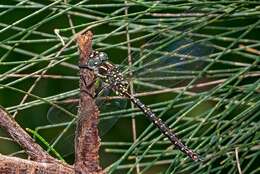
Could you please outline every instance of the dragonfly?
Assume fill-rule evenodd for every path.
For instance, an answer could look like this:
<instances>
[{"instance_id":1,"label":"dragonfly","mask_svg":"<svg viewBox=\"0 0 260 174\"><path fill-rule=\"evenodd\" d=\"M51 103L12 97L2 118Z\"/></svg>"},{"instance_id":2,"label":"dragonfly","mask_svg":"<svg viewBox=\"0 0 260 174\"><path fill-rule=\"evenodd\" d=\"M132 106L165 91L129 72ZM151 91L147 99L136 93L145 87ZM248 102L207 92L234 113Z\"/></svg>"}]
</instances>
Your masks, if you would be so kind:
<instances>
[{"instance_id":1,"label":"dragonfly","mask_svg":"<svg viewBox=\"0 0 260 174\"><path fill-rule=\"evenodd\" d=\"M130 94L128 90L129 83L123 75L123 73L119 71L118 67L110 62L108 56L105 52L101 52L93 50L89 57L89 61L84 64L80 64L78 68L86 68L93 71L95 75L101 79L107 84L107 88L112 89L117 95L123 96L127 98L137 107L141 110L148 120L150 120L171 142L174 145L181 151L193 160L196 161L201 161L201 157L195 152L184 144L177 136L175 132L174 132L158 117L155 114L149 107L144 104L137 98Z\"/></svg>"},{"instance_id":2,"label":"dragonfly","mask_svg":"<svg viewBox=\"0 0 260 174\"><path fill-rule=\"evenodd\" d=\"M148 100L150 108L156 113L162 110L167 115L171 115L170 119L174 119L172 113L176 115L176 108L184 105L172 105L173 102L186 103L188 108L193 104L193 97L186 95L182 97L176 97L172 99L176 94L176 89L181 89L187 85L189 81L196 77L198 70L206 66L207 62L207 57L213 52L210 41L197 40L190 37L181 38L168 44L169 36L165 37L161 35L157 35L154 37L148 38L139 47L132 47L131 57L134 62L132 66L127 65L126 58L119 63L110 66L116 66L119 72L127 79L132 79L135 86L134 91L138 96L155 95L156 100ZM95 100L101 113L98 127L100 136L106 138L116 129L113 129L118 121L133 114L137 115L142 115L142 111L138 108L134 109L128 109L130 100L123 96L119 96L107 87L109 83L105 83L105 79L97 78L95 85ZM68 114L65 114L54 106L49 108L46 116L50 124L42 127L38 127L37 130L46 131L51 129L53 134L50 138L53 146L60 152L63 157L73 154L74 150L73 141L74 139L75 125L74 117ZM78 106L78 93L76 96L65 97L55 103L77 116ZM179 125L189 129L193 125L194 121L191 120ZM89 65L94 64L93 60L90 60ZM156 98L159 93L160 97ZM161 45L165 45L162 49ZM160 46L160 50L156 49ZM99 62L101 60L94 59ZM185 111L185 107L181 110ZM180 121L184 120L181 117ZM132 75L129 74L131 70ZM174 130L177 131L178 127Z\"/></svg>"}]
</instances>

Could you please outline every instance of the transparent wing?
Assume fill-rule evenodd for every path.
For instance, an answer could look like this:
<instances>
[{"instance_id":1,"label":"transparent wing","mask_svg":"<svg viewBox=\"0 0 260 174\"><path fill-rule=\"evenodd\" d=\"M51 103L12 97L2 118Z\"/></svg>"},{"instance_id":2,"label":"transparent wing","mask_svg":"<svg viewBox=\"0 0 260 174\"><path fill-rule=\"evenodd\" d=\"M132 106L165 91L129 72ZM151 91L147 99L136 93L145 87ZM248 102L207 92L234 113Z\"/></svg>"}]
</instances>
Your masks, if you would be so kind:
<instances>
[{"instance_id":1,"label":"transparent wing","mask_svg":"<svg viewBox=\"0 0 260 174\"><path fill-rule=\"evenodd\" d=\"M198 69L203 69L206 65L208 60L207 58L213 51L212 47L210 42L203 40L196 40L192 38L185 38L175 39L174 41L170 40L165 36L161 35L155 37L148 42L143 46L139 55L134 59L135 65L132 69L134 76L135 83L144 87L148 89L166 89L173 88L182 87L189 83L199 72Z\"/></svg>"},{"instance_id":2,"label":"transparent wing","mask_svg":"<svg viewBox=\"0 0 260 174\"><path fill-rule=\"evenodd\" d=\"M53 107L50 107L47 113L47 119L52 125L61 123L65 123L70 122L73 118L71 116L64 114L65 113L55 107L51 106ZM57 102L58 105L70 112L74 114L75 115L77 115L77 113L78 99L74 98L76 99L69 99L62 101Z\"/></svg>"},{"instance_id":3,"label":"transparent wing","mask_svg":"<svg viewBox=\"0 0 260 174\"><path fill-rule=\"evenodd\" d=\"M118 115L113 116L112 113L115 111L119 111L126 108L127 106L127 100L122 98L123 99L114 99L112 100L108 98L107 97L106 101L102 100L97 100L98 105L100 108L100 115L99 128L99 132L101 137L108 133L111 128L115 125L118 120L120 116L121 115L116 116Z\"/></svg>"},{"instance_id":4,"label":"transparent wing","mask_svg":"<svg viewBox=\"0 0 260 174\"><path fill-rule=\"evenodd\" d=\"M53 140L58 141L57 145L54 141L51 142L55 143L55 149L67 149L63 152L62 156L67 156L73 153L74 151L75 124L76 123L74 118L66 114L58 109L54 107L50 107L47 113L47 118L50 124L49 128L52 127L54 136L53 135ZM127 99L119 99L113 100L108 96L101 95L95 100L100 110L101 116L100 114L99 129L99 133L101 137L105 135L116 123L119 117L115 117L110 114L114 111L121 110L126 107L127 103ZM62 107L73 114L77 115L78 107L78 99L69 99L64 101L56 102ZM107 90L103 90L106 92L101 93L108 95ZM62 137L57 140L61 133L63 134ZM66 131L64 134L64 127Z\"/></svg>"}]
</instances>

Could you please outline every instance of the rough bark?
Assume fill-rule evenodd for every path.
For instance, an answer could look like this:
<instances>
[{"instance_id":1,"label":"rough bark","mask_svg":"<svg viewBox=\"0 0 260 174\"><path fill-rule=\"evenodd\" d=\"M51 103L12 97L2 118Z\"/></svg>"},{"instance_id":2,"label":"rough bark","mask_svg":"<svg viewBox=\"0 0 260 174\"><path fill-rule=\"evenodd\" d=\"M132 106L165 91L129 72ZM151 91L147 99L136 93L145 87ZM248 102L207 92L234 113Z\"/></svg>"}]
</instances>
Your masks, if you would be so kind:
<instances>
[{"instance_id":1,"label":"rough bark","mask_svg":"<svg viewBox=\"0 0 260 174\"><path fill-rule=\"evenodd\" d=\"M78 116L77 126L75 140L75 170L79 173L85 173L90 174L99 173L103 173L101 168L99 164L99 153L100 139L98 135L98 123L99 111L97 107L93 98L95 91L94 84L95 80L95 76L93 72L87 69L80 69L80 76L81 77L80 84L80 98ZM88 60L90 54L92 50L91 44L92 44L92 32L88 32L78 36L77 41L80 53L80 57L79 64L85 64Z\"/></svg>"},{"instance_id":2,"label":"rough bark","mask_svg":"<svg viewBox=\"0 0 260 174\"><path fill-rule=\"evenodd\" d=\"M76 133L75 140L75 161L74 166L66 164L54 158L42 149L40 145L36 144L34 141L5 110L0 107L0 127L4 128L9 135L27 152L31 160L22 159L15 157L6 156L0 154L0 173L27 174L27 173L34 174L75 174L73 173L82 174L104 174L99 164L99 154L98 154L100 143L100 139L98 135L98 123L99 111L92 96L94 96L95 89L94 88L95 77L92 71L85 69L81 69L80 72L81 79L80 80L80 98ZM92 32L89 32L78 35L77 42L79 46L80 54L80 64L86 63L92 50L91 46L92 42Z\"/></svg>"},{"instance_id":3,"label":"rough bark","mask_svg":"<svg viewBox=\"0 0 260 174\"><path fill-rule=\"evenodd\" d=\"M51 156L45 151L44 151L40 145L36 144L32 138L28 135L12 117L8 115L8 114L4 109L0 108L0 126L5 129L5 130L13 139L15 141L24 149L29 156L31 160L41 162L57 162L57 160Z\"/></svg>"},{"instance_id":4,"label":"rough bark","mask_svg":"<svg viewBox=\"0 0 260 174\"><path fill-rule=\"evenodd\" d=\"M19 158L6 156L0 154L0 173L3 174L73 174L75 173L73 168L71 166L67 165L60 164L56 163L48 163L36 162Z\"/></svg>"},{"instance_id":5,"label":"rough bark","mask_svg":"<svg viewBox=\"0 0 260 174\"><path fill-rule=\"evenodd\" d=\"M29 174L27 173L34 174L42 173L51 174L60 174L65 173L63 174L75 173L73 167L69 165L57 160L51 156L46 152L37 144L34 141L16 122L4 109L0 107L0 127L4 128L15 141L25 150L31 159L32 160L27 160L15 157L11 157L0 154L0 173L13 174Z\"/></svg>"}]
</instances>

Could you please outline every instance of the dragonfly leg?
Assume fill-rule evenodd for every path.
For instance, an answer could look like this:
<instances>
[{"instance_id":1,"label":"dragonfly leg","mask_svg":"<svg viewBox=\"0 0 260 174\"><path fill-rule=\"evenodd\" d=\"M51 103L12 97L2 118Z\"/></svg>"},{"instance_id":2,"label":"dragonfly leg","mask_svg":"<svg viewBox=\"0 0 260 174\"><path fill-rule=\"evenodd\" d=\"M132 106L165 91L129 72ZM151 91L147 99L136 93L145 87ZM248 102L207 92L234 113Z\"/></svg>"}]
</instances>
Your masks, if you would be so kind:
<instances>
[{"instance_id":1,"label":"dragonfly leg","mask_svg":"<svg viewBox=\"0 0 260 174\"><path fill-rule=\"evenodd\" d=\"M93 97L95 98L99 95L106 89L111 88L111 84L108 84L106 85L96 92L95 96Z\"/></svg>"},{"instance_id":2,"label":"dragonfly leg","mask_svg":"<svg viewBox=\"0 0 260 174\"><path fill-rule=\"evenodd\" d=\"M94 85L94 84L96 80L95 78L88 86L84 78L82 77L84 76L80 76L81 81L83 81L85 88L89 88L90 86ZM94 96L87 91L88 90L82 89L83 90L81 91L86 93L93 98L95 98L95 96Z\"/></svg>"},{"instance_id":3,"label":"dragonfly leg","mask_svg":"<svg viewBox=\"0 0 260 174\"><path fill-rule=\"evenodd\" d=\"M94 79L90 84L87 84L85 80L81 74L80 78L82 82L83 81L85 87L88 88L92 86L92 84L93 86L96 81L96 76Z\"/></svg>"},{"instance_id":4,"label":"dragonfly leg","mask_svg":"<svg viewBox=\"0 0 260 174\"><path fill-rule=\"evenodd\" d=\"M78 64L79 68L86 68L91 70L88 65L84 64L79 64L79 66Z\"/></svg>"}]
</instances>

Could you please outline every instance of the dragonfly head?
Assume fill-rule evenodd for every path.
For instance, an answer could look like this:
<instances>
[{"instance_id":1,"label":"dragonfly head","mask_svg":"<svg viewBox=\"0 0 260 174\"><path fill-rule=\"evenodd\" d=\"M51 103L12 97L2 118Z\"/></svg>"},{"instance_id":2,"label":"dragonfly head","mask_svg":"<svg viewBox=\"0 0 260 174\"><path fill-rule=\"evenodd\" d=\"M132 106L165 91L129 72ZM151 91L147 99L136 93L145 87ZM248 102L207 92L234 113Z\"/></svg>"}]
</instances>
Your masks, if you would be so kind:
<instances>
[{"instance_id":1,"label":"dragonfly head","mask_svg":"<svg viewBox=\"0 0 260 174\"><path fill-rule=\"evenodd\" d=\"M106 53L104 52L93 51L90 56L90 59L89 59L87 64L88 68L93 70L97 69L108 60L108 57Z\"/></svg>"}]
</instances>

